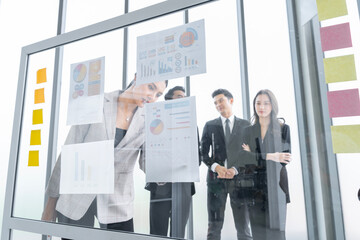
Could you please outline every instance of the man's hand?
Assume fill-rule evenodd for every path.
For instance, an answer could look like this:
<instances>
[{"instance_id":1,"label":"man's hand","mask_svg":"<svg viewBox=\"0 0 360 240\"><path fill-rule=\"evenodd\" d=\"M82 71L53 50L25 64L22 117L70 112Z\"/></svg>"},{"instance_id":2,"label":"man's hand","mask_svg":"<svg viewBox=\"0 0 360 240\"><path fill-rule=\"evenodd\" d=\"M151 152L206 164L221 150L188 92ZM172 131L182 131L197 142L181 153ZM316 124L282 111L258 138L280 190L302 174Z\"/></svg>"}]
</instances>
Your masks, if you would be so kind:
<instances>
[{"instance_id":1,"label":"man's hand","mask_svg":"<svg viewBox=\"0 0 360 240\"><path fill-rule=\"evenodd\" d=\"M228 169L227 168L226 177L228 179L233 179L236 173L234 169L232 168Z\"/></svg>"},{"instance_id":2,"label":"man's hand","mask_svg":"<svg viewBox=\"0 0 360 240\"><path fill-rule=\"evenodd\" d=\"M232 168L228 169L222 166L218 165L215 169L215 170L218 174L217 178L226 179L233 179L236 173L234 169Z\"/></svg>"},{"instance_id":3,"label":"man's hand","mask_svg":"<svg viewBox=\"0 0 360 240\"><path fill-rule=\"evenodd\" d=\"M217 178L226 178L227 170L225 167L219 165L217 166L216 166L215 170L218 175Z\"/></svg>"}]
</instances>

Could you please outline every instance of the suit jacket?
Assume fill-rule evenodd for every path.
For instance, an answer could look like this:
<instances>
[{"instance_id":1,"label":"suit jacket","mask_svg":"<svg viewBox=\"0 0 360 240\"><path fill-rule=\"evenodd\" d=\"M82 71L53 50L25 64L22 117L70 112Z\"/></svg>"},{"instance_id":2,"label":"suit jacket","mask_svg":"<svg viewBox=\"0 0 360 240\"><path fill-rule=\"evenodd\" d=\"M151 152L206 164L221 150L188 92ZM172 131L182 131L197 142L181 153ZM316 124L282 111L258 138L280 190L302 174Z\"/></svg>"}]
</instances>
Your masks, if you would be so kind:
<instances>
[{"instance_id":1,"label":"suit jacket","mask_svg":"<svg viewBox=\"0 0 360 240\"><path fill-rule=\"evenodd\" d=\"M133 217L134 184L133 179L133 170L139 154L144 142L144 113L142 108L138 108L135 113L126 134L119 144L114 150L115 178L114 194L59 194L61 163L60 156L55 166L47 188L47 194L51 197L58 197L56 209L65 216L74 220L78 220L84 215L95 198L97 198L97 215L99 222L105 224L126 221ZM98 141L111 140L115 138L117 107L117 100L122 91L115 91L104 96L104 119L102 123L72 126L66 140L65 145ZM144 163L144 159L142 155L140 158L140 165Z\"/></svg>"},{"instance_id":2,"label":"suit jacket","mask_svg":"<svg viewBox=\"0 0 360 240\"><path fill-rule=\"evenodd\" d=\"M276 134L276 130L270 129L269 128L263 140L261 138L261 128L259 124L255 124L245 130L245 135L244 142L249 145L251 152L246 152L244 153L247 158L255 162L255 164L257 171L260 175L263 174L266 179L267 186L263 184L262 186L258 186L258 188L262 188L261 190L269 192L274 190L279 191L279 185L282 166L286 166L286 163L280 163L272 161L267 161L265 156L269 153L282 152L291 152L291 148L290 129L288 125L284 124L278 129ZM287 188L287 191L283 190L278 192L281 192L285 194L287 202L290 202L290 196Z\"/></svg>"},{"instance_id":3,"label":"suit jacket","mask_svg":"<svg viewBox=\"0 0 360 240\"><path fill-rule=\"evenodd\" d=\"M240 173L240 168L245 166L246 163L245 158L243 158L242 146L245 128L250 125L248 121L235 117L234 118L234 124L229 141L228 146L225 145L225 137L222 122L220 117L213 120L207 122L204 128L201 140L201 145L202 161L209 167L207 179L208 182L221 181L221 179L217 179L217 173L214 173L211 169L212 164L217 163L223 167L226 159L228 168L235 167ZM209 156L210 146L212 146L212 142L214 139L214 149L211 150L211 156Z\"/></svg>"},{"instance_id":4,"label":"suit jacket","mask_svg":"<svg viewBox=\"0 0 360 240\"><path fill-rule=\"evenodd\" d=\"M286 203L290 201L290 197L289 192L285 192L279 185L280 181L281 170L285 164L272 161L266 160L266 153L283 152L291 152L290 129L288 125L284 124L277 130L269 128L263 140L261 138L261 128L260 124L256 124L245 129L245 137L244 142L249 145L251 152L244 151L246 156L250 161L254 161L257 169L257 184L255 184L255 188L264 194L267 204L266 208L269 214L269 219L270 228L285 231L286 215Z\"/></svg>"},{"instance_id":5,"label":"suit jacket","mask_svg":"<svg viewBox=\"0 0 360 240\"><path fill-rule=\"evenodd\" d=\"M244 153L249 162L253 162L257 164L258 167L266 167L266 153L283 152L291 152L290 129L288 125L284 124L282 125L278 134L274 134L274 130L270 129L267 132L262 142L261 139L261 130L259 124L256 124L246 128L245 132L244 143L248 144L250 148L251 152L246 152Z\"/></svg>"},{"instance_id":6,"label":"suit jacket","mask_svg":"<svg viewBox=\"0 0 360 240\"><path fill-rule=\"evenodd\" d=\"M146 182L145 189L147 190L155 193L159 196L161 196L165 198L171 198L172 196L172 183L168 183L168 182L163 185L159 185L156 183L151 182L147 183ZM181 184L190 184L190 191L191 195L194 195L195 193L195 188L194 183L192 183L187 182Z\"/></svg>"}]
</instances>

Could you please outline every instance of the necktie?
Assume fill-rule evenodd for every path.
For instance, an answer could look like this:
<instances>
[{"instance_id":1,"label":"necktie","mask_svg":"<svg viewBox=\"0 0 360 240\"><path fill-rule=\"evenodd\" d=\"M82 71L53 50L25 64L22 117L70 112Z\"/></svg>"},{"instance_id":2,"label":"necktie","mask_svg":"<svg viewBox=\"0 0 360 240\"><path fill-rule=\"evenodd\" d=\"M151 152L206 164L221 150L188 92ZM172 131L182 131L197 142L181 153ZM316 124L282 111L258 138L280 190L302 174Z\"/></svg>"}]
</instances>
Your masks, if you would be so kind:
<instances>
[{"instance_id":1,"label":"necktie","mask_svg":"<svg viewBox=\"0 0 360 240\"><path fill-rule=\"evenodd\" d=\"M230 123L229 119L226 119L225 124L225 135L226 145L229 141L230 137L230 128L229 121Z\"/></svg>"}]
</instances>

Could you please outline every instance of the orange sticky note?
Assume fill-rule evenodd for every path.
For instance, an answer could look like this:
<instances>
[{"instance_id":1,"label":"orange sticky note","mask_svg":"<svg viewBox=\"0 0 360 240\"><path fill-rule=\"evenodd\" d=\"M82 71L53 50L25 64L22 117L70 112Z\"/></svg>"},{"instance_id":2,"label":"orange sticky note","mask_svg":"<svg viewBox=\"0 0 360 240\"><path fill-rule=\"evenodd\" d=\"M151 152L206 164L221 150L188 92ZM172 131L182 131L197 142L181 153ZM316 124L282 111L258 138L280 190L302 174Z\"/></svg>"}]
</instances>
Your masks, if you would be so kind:
<instances>
[{"instance_id":1,"label":"orange sticky note","mask_svg":"<svg viewBox=\"0 0 360 240\"><path fill-rule=\"evenodd\" d=\"M30 141L30 145L41 145L41 130L32 130L31 133Z\"/></svg>"},{"instance_id":2,"label":"orange sticky note","mask_svg":"<svg viewBox=\"0 0 360 240\"><path fill-rule=\"evenodd\" d=\"M42 109L36 109L38 110L33 110L33 115L32 124L34 125L38 124L42 124L43 122L43 113Z\"/></svg>"},{"instance_id":3,"label":"orange sticky note","mask_svg":"<svg viewBox=\"0 0 360 240\"><path fill-rule=\"evenodd\" d=\"M46 76L46 68L42 68L44 69L39 69L37 72L37 84L46 82L47 81Z\"/></svg>"},{"instance_id":4,"label":"orange sticky note","mask_svg":"<svg viewBox=\"0 0 360 240\"><path fill-rule=\"evenodd\" d=\"M45 101L44 92L44 88L40 88L42 89L37 89L35 90L35 94L34 103L36 104L40 103L44 103Z\"/></svg>"},{"instance_id":5,"label":"orange sticky note","mask_svg":"<svg viewBox=\"0 0 360 240\"><path fill-rule=\"evenodd\" d=\"M29 166L39 166L39 151L29 151L28 167Z\"/></svg>"}]
</instances>

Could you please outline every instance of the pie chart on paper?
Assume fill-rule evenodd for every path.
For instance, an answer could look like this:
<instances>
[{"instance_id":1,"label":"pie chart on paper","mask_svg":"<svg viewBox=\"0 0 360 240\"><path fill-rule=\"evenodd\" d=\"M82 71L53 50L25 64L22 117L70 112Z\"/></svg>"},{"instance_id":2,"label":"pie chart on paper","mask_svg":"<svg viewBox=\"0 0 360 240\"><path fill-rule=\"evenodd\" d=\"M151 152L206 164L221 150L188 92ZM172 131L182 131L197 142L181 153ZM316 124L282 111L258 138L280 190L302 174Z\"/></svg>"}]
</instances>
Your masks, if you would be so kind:
<instances>
[{"instance_id":1,"label":"pie chart on paper","mask_svg":"<svg viewBox=\"0 0 360 240\"><path fill-rule=\"evenodd\" d=\"M84 79L86 75L87 71L86 65L82 64L78 64L73 71L73 80L76 82L82 82Z\"/></svg>"},{"instance_id":2,"label":"pie chart on paper","mask_svg":"<svg viewBox=\"0 0 360 240\"><path fill-rule=\"evenodd\" d=\"M164 123L159 119L156 119L152 121L150 125L150 130L152 134L157 135L158 135L163 131L164 127Z\"/></svg>"}]
</instances>

